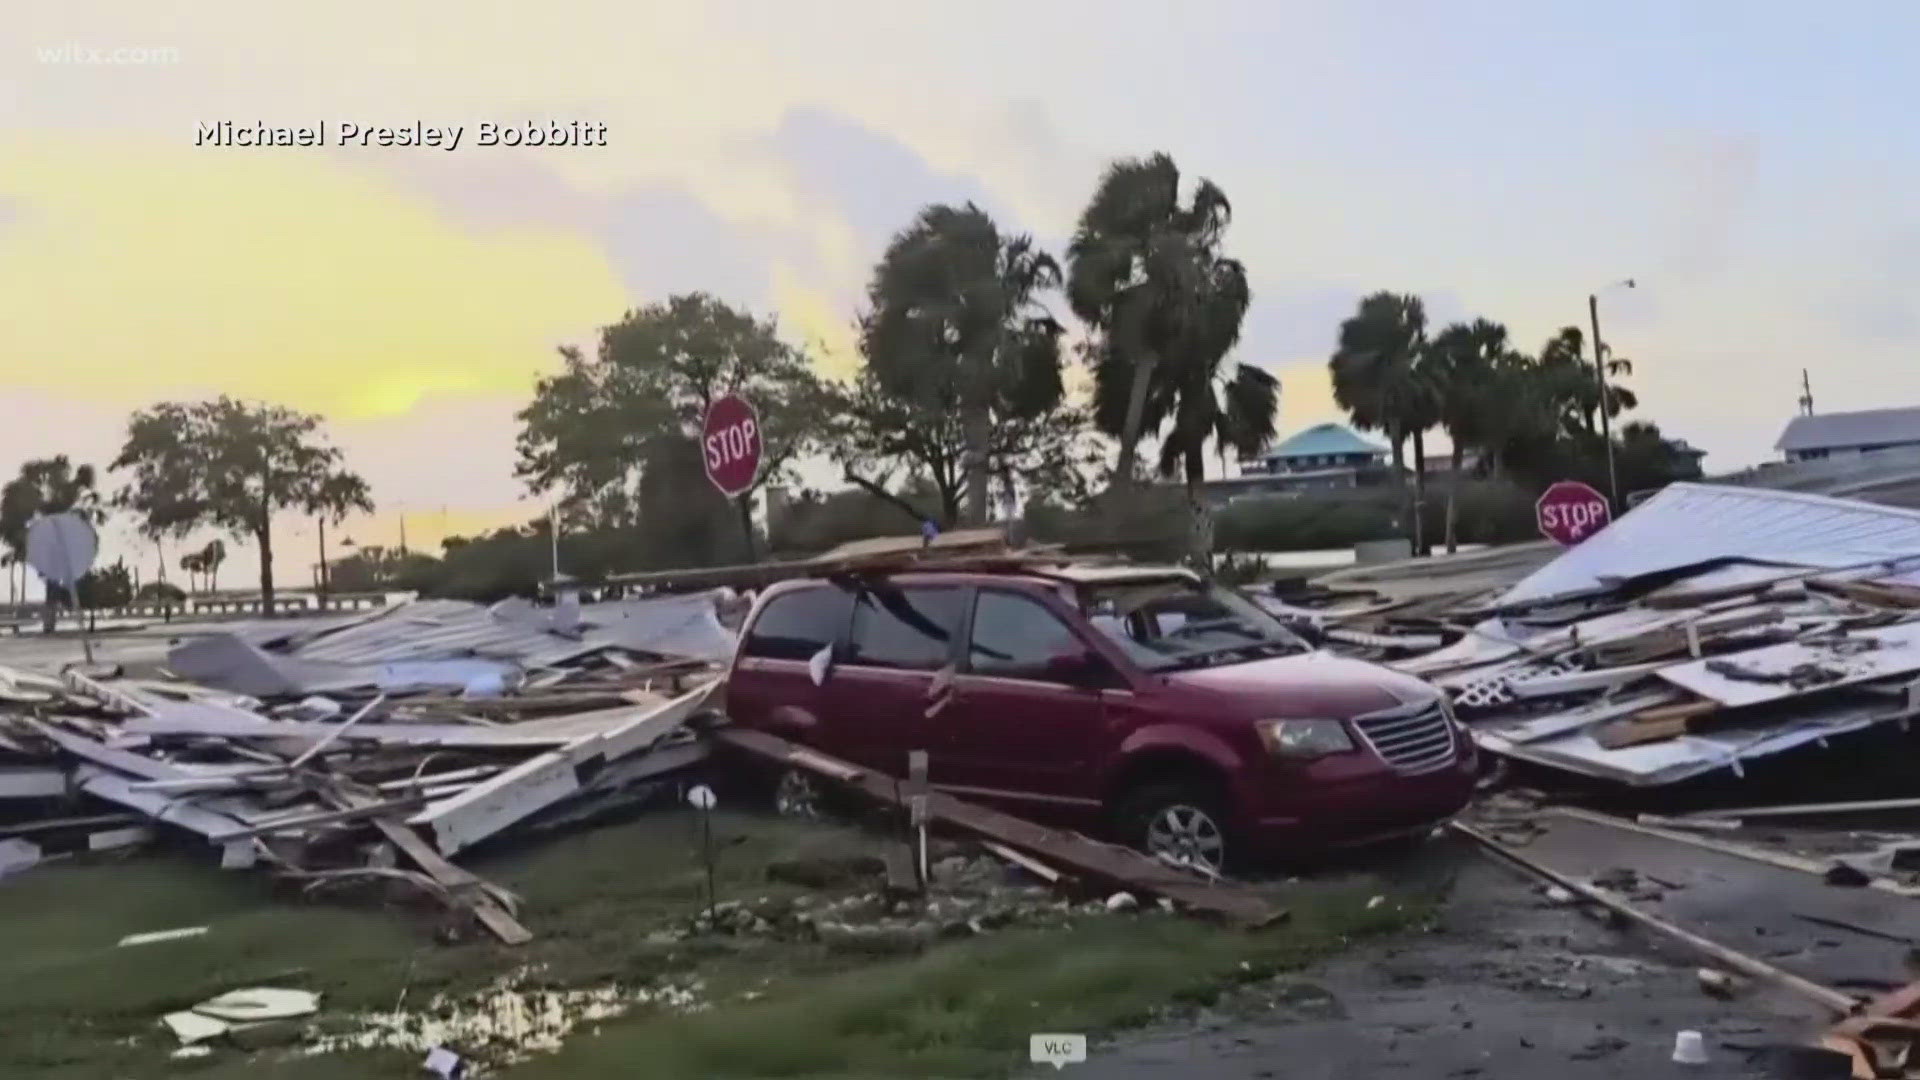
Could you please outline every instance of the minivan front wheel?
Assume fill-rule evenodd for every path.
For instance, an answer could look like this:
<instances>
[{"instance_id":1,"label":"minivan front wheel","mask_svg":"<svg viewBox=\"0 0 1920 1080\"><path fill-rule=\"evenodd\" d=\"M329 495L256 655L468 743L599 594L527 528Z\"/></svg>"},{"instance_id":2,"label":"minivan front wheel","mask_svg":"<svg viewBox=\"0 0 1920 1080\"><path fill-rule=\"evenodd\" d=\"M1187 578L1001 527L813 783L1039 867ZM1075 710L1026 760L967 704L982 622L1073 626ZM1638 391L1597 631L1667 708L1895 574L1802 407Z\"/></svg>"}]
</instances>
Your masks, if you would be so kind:
<instances>
[{"instance_id":1,"label":"minivan front wheel","mask_svg":"<svg viewBox=\"0 0 1920 1080\"><path fill-rule=\"evenodd\" d=\"M1175 782L1144 785L1121 800L1117 815L1124 840L1142 852L1166 862L1190 867L1210 875L1223 875L1230 861L1228 821L1217 800L1195 784Z\"/></svg>"}]
</instances>

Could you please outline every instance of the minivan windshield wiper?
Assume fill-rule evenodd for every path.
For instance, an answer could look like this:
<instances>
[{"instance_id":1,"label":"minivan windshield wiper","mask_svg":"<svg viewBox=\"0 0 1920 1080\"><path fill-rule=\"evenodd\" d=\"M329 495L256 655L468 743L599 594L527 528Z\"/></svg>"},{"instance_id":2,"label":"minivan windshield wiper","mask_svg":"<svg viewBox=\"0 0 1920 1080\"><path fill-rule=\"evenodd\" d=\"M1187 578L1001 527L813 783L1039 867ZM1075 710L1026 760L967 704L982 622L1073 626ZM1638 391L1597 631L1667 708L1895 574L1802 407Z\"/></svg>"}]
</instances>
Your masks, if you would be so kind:
<instances>
[{"instance_id":1,"label":"minivan windshield wiper","mask_svg":"<svg viewBox=\"0 0 1920 1080\"><path fill-rule=\"evenodd\" d=\"M1267 640L1261 640L1238 645L1225 646L1174 655L1161 664L1155 665L1154 671L1189 670L1231 663L1247 662L1252 660L1301 653L1301 649L1291 642Z\"/></svg>"}]
</instances>

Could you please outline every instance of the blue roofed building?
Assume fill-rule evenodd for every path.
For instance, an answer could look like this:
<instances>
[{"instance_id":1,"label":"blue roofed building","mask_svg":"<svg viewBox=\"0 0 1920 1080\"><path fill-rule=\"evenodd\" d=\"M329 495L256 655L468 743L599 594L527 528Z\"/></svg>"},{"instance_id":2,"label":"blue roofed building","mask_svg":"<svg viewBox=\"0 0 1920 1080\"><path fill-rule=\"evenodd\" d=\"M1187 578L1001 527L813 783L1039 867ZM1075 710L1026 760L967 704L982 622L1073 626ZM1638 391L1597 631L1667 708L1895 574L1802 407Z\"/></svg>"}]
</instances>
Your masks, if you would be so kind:
<instances>
[{"instance_id":1,"label":"blue roofed building","mask_svg":"<svg viewBox=\"0 0 1920 1080\"><path fill-rule=\"evenodd\" d=\"M1205 497L1217 506L1245 496L1293 495L1308 492L1347 489L1386 482L1391 476L1387 448L1368 442L1345 425L1330 422L1311 426L1281 441L1256 458L1241 460L1239 476L1205 481Z\"/></svg>"},{"instance_id":2,"label":"blue roofed building","mask_svg":"<svg viewBox=\"0 0 1920 1080\"><path fill-rule=\"evenodd\" d=\"M1276 444L1257 459L1241 461L1243 475L1291 475L1346 470L1350 479L1362 470L1383 466L1388 456L1387 448L1370 443L1345 425L1329 422L1309 427Z\"/></svg>"}]
</instances>

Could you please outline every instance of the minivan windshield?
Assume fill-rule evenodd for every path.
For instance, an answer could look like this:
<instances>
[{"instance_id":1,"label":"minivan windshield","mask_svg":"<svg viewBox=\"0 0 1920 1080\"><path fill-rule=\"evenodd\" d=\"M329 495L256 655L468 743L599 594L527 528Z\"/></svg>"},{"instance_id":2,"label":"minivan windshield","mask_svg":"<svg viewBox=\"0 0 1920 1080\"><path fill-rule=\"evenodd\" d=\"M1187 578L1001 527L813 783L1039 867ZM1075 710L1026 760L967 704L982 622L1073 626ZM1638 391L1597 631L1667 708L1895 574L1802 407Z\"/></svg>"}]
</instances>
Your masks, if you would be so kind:
<instances>
[{"instance_id":1,"label":"minivan windshield","mask_svg":"<svg viewBox=\"0 0 1920 1080\"><path fill-rule=\"evenodd\" d=\"M1092 625L1115 642L1146 671L1164 671L1209 667L1310 651L1308 644L1251 601L1230 589L1183 575L1169 578L1119 582L1080 587L1081 608Z\"/></svg>"}]
</instances>

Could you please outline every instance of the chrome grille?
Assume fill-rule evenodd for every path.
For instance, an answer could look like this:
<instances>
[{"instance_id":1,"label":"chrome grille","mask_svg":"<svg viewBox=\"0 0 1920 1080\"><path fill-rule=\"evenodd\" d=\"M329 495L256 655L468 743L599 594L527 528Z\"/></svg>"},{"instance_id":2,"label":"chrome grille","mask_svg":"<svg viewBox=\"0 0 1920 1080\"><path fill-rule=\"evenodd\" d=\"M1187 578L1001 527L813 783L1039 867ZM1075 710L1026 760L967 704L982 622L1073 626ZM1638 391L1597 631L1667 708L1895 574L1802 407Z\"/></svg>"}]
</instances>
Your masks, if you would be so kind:
<instances>
[{"instance_id":1,"label":"chrome grille","mask_svg":"<svg viewBox=\"0 0 1920 1080\"><path fill-rule=\"evenodd\" d=\"M1386 762L1402 773L1417 774L1437 770L1453 763L1457 754L1453 728L1440 703L1436 701L1411 712L1404 709L1357 718L1353 722L1369 746Z\"/></svg>"}]
</instances>

